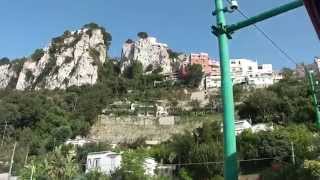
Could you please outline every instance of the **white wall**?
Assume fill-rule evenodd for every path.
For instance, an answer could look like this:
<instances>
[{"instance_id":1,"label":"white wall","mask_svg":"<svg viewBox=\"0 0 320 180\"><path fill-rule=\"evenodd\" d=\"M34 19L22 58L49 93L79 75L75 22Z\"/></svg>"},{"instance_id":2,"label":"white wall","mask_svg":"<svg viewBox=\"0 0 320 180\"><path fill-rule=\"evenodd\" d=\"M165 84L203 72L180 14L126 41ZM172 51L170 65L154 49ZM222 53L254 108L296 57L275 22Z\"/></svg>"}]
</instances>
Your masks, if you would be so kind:
<instances>
[{"instance_id":1,"label":"white wall","mask_svg":"<svg viewBox=\"0 0 320 180\"><path fill-rule=\"evenodd\" d=\"M86 168L86 172L97 170L107 175L109 175L116 171L117 169L121 167L121 163L122 159L120 154L115 153L111 152L100 152L102 153L98 153L88 154L87 159Z\"/></svg>"}]
</instances>

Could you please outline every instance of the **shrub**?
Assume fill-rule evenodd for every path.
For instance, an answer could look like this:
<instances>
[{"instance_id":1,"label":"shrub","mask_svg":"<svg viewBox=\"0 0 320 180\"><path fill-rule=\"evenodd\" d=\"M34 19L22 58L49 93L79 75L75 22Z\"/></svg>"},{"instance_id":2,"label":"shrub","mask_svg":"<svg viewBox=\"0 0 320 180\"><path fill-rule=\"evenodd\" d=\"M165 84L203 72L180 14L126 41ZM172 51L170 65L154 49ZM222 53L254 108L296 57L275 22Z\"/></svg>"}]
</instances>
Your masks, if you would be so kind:
<instances>
[{"instance_id":1,"label":"shrub","mask_svg":"<svg viewBox=\"0 0 320 180\"><path fill-rule=\"evenodd\" d=\"M144 39L148 38L148 34L145 32L139 32L137 35L139 38Z\"/></svg>"},{"instance_id":2,"label":"shrub","mask_svg":"<svg viewBox=\"0 0 320 180\"><path fill-rule=\"evenodd\" d=\"M71 63L73 60L73 58L68 56L66 57L64 62L67 64Z\"/></svg>"},{"instance_id":3,"label":"shrub","mask_svg":"<svg viewBox=\"0 0 320 180\"><path fill-rule=\"evenodd\" d=\"M44 55L44 53L45 53L43 49L36 49L32 55L31 54L31 59L35 61L37 61L41 59Z\"/></svg>"},{"instance_id":4,"label":"shrub","mask_svg":"<svg viewBox=\"0 0 320 180\"><path fill-rule=\"evenodd\" d=\"M68 37L71 36L71 32L67 30L68 31L65 31L63 35L64 37Z\"/></svg>"},{"instance_id":5,"label":"shrub","mask_svg":"<svg viewBox=\"0 0 320 180\"><path fill-rule=\"evenodd\" d=\"M84 28L91 29L98 29L101 27L97 24L92 22L90 23L86 24L82 27Z\"/></svg>"},{"instance_id":6,"label":"shrub","mask_svg":"<svg viewBox=\"0 0 320 180\"><path fill-rule=\"evenodd\" d=\"M95 29L100 29L103 35L105 46L106 44L107 48L108 50L112 40L112 38L111 34L107 32L105 28L104 27L100 27L98 24L94 23L90 23L85 25L82 27L89 29L87 32L87 35L88 33L91 38L92 34L92 30Z\"/></svg>"},{"instance_id":7,"label":"shrub","mask_svg":"<svg viewBox=\"0 0 320 180\"><path fill-rule=\"evenodd\" d=\"M132 39L128 39L127 41L126 39L126 43L130 44L134 42Z\"/></svg>"},{"instance_id":8,"label":"shrub","mask_svg":"<svg viewBox=\"0 0 320 180\"><path fill-rule=\"evenodd\" d=\"M192 88L194 88L199 87L200 83L201 83L203 74L202 70L202 66L198 64L194 64L192 65L188 65L187 70L187 75L185 79L185 84Z\"/></svg>"},{"instance_id":9,"label":"shrub","mask_svg":"<svg viewBox=\"0 0 320 180\"><path fill-rule=\"evenodd\" d=\"M96 61L99 61L100 57L100 52L93 48L90 48L89 51L90 56Z\"/></svg>"},{"instance_id":10,"label":"shrub","mask_svg":"<svg viewBox=\"0 0 320 180\"><path fill-rule=\"evenodd\" d=\"M27 70L26 75L26 81L32 81L34 78L34 76L31 70Z\"/></svg>"},{"instance_id":11,"label":"shrub","mask_svg":"<svg viewBox=\"0 0 320 180\"><path fill-rule=\"evenodd\" d=\"M153 70L153 65L151 64L149 64L146 69L145 72L149 72Z\"/></svg>"},{"instance_id":12,"label":"shrub","mask_svg":"<svg viewBox=\"0 0 320 180\"><path fill-rule=\"evenodd\" d=\"M10 59L6 57L4 57L0 59L0 65L10 64Z\"/></svg>"},{"instance_id":13,"label":"shrub","mask_svg":"<svg viewBox=\"0 0 320 180\"><path fill-rule=\"evenodd\" d=\"M172 59L177 59L178 57L181 53L173 51L172 49L168 49L167 51L169 55L169 58Z\"/></svg>"}]
</instances>

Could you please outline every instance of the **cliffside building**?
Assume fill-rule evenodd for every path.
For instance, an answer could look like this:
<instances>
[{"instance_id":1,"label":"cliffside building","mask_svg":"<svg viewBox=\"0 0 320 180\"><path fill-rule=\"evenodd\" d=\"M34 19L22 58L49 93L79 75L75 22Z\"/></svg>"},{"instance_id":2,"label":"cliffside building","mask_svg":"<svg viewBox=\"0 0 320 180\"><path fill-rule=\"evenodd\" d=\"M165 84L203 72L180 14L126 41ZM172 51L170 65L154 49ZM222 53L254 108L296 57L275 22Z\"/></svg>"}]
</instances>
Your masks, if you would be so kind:
<instances>
[{"instance_id":1,"label":"cliffside building","mask_svg":"<svg viewBox=\"0 0 320 180\"><path fill-rule=\"evenodd\" d=\"M231 59L230 61L231 73L233 84L245 84L252 87L256 88L260 88L267 87L282 79L282 75L273 71L272 64L257 64L259 62L248 59ZM204 74L204 82L203 82L205 89L216 88L221 88L221 82L220 65L217 60L212 60L207 53L191 53L189 61L189 64L199 64L202 66ZM319 64L320 66L320 59Z\"/></svg>"}]
</instances>

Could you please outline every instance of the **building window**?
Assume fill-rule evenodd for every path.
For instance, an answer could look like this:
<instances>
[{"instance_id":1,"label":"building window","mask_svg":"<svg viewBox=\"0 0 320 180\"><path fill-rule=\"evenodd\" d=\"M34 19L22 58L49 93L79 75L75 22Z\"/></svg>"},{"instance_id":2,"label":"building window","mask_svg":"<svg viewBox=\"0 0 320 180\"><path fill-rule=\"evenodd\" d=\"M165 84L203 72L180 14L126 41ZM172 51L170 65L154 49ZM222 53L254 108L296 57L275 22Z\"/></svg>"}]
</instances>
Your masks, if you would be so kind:
<instances>
[{"instance_id":1,"label":"building window","mask_svg":"<svg viewBox=\"0 0 320 180\"><path fill-rule=\"evenodd\" d=\"M99 168L100 166L100 158L95 158L93 161L92 168Z\"/></svg>"},{"instance_id":2,"label":"building window","mask_svg":"<svg viewBox=\"0 0 320 180\"><path fill-rule=\"evenodd\" d=\"M260 64L258 67L259 70L262 70L263 68Z\"/></svg>"},{"instance_id":3,"label":"building window","mask_svg":"<svg viewBox=\"0 0 320 180\"><path fill-rule=\"evenodd\" d=\"M251 72L252 68L250 65L248 68Z\"/></svg>"}]
</instances>

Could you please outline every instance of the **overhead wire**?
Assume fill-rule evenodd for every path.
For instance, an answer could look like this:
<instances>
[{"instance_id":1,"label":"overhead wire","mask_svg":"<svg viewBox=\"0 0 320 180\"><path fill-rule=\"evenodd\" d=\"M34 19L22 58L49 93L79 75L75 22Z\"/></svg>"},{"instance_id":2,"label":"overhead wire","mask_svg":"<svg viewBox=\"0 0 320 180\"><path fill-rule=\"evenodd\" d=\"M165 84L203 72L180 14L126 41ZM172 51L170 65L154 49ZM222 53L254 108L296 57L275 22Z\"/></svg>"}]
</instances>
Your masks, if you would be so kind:
<instances>
[{"instance_id":1,"label":"overhead wire","mask_svg":"<svg viewBox=\"0 0 320 180\"><path fill-rule=\"evenodd\" d=\"M297 66L299 65L295 59L290 55L289 54L288 52L278 45L278 43L274 40L261 28L256 24L253 24L253 27L265 37L272 45L275 48L282 54L286 57L286 59ZM239 9L236 9L237 12L246 19L249 19L249 16L245 15L248 14L244 12L238 8ZM231 2L230 0L226 0L226 2L230 4Z\"/></svg>"},{"instance_id":2,"label":"overhead wire","mask_svg":"<svg viewBox=\"0 0 320 180\"><path fill-rule=\"evenodd\" d=\"M202 165L217 164L224 164L224 161L214 161L210 162L211 161L207 162L199 162L191 163L193 162L189 163L184 163L168 164L162 164L160 165L175 166L185 166L198 165ZM245 162L256 161L271 160L276 159L275 157L273 158L260 158L250 159L238 160L238 162Z\"/></svg>"}]
</instances>

